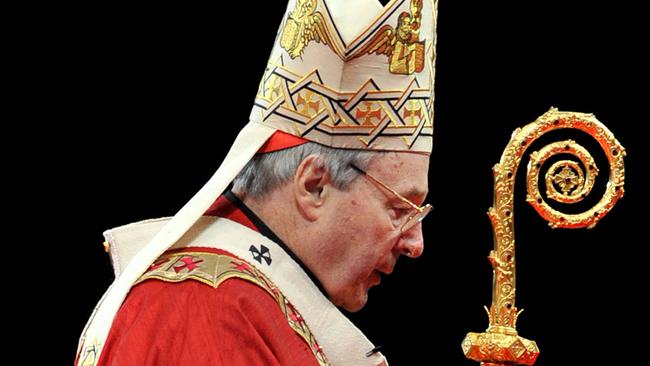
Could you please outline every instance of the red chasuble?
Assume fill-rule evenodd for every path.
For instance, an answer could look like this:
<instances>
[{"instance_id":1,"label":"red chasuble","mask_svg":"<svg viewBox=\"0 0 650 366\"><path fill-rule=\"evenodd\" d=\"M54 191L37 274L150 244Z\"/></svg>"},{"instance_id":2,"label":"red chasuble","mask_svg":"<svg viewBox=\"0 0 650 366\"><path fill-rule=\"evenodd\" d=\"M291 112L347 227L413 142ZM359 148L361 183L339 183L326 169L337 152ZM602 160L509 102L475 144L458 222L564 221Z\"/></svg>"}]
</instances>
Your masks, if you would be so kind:
<instances>
[{"instance_id":1,"label":"red chasuble","mask_svg":"<svg viewBox=\"0 0 650 366\"><path fill-rule=\"evenodd\" d=\"M280 299L258 282L246 276L250 266L225 251L215 249L188 248L181 250L171 251L162 256L131 290L116 316L106 342L98 365L103 366L158 366L171 365L178 366L221 365L228 366L247 365L320 365L312 349L319 346L309 344L306 337L290 326L289 319L301 321L300 316L279 305ZM222 282L208 283L189 276L179 282L169 282L163 277L148 275L172 256L178 265L167 266L178 273L191 269L193 263L216 256L229 262L233 271L241 271L233 275L231 271ZM260 230L243 211L234 206L225 196L221 196L206 214L230 219L255 230Z\"/></svg>"}]
</instances>

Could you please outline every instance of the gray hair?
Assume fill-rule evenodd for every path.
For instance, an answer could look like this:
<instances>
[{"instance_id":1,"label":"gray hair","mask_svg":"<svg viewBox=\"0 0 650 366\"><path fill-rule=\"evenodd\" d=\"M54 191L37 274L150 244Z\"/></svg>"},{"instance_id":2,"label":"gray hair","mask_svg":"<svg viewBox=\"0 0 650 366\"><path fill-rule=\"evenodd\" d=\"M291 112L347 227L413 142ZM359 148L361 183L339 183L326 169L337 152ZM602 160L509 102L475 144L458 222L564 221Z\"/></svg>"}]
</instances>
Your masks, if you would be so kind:
<instances>
[{"instance_id":1,"label":"gray hair","mask_svg":"<svg viewBox=\"0 0 650 366\"><path fill-rule=\"evenodd\" d=\"M353 164L365 170L373 159L384 152L332 148L312 142L308 142L292 148L257 155L251 159L234 180L232 190L236 193L241 193L258 198L263 196L293 178L298 167L305 158L311 155L318 155L330 174L335 187L344 190L358 177L358 173L349 165Z\"/></svg>"}]
</instances>

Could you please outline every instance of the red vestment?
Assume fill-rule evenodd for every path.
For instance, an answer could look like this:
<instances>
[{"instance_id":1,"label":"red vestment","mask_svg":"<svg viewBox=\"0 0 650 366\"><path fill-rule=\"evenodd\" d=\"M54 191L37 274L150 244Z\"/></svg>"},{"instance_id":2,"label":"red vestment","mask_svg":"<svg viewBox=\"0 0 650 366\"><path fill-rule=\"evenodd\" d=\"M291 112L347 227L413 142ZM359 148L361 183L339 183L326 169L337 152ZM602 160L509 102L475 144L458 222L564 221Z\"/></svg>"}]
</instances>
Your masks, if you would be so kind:
<instances>
[{"instance_id":1,"label":"red vestment","mask_svg":"<svg viewBox=\"0 0 650 366\"><path fill-rule=\"evenodd\" d=\"M275 299L263 288L252 282L237 278L229 278L215 288L199 281L190 280L174 283L153 279L147 279L132 288L116 316L108 336L98 364L102 366L196 365L319 365L308 343L288 325L286 314L282 312ZM222 195L206 214L228 218L255 230L260 231L246 214L236 207ZM222 255L227 252L215 250Z\"/></svg>"}]
</instances>

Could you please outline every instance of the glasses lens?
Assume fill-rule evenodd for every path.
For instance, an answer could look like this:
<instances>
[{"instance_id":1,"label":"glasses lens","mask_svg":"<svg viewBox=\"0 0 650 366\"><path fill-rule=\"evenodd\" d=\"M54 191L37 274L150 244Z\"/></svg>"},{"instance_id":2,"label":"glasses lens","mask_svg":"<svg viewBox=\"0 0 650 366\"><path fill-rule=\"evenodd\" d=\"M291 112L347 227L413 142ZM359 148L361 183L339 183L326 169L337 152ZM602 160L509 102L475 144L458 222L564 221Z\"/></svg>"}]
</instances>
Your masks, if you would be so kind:
<instances>
[{"instance_id":1,"label":"glasses lens","mask_svg":"<svg viewBox=\"0 0 650 366\"><path fill-rule=\"evenodd\" d=\"M401 230L402 233L406 232L422 221L434 207L429 204L428 204L423 207L421 211L416 211L414 215L410 217L407 221L403 226Z\"/></svg>"}]
</instances>

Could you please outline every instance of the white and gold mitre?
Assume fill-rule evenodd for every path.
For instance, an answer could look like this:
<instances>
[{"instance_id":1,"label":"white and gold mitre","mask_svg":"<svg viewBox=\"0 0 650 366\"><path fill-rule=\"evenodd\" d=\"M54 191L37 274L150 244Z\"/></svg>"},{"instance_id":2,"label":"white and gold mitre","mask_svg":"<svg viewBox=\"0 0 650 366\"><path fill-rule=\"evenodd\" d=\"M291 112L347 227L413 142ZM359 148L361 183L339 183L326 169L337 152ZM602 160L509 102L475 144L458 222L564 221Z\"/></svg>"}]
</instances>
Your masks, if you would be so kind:
<instances>
[{"instance_id":1,"label":"white and gold mitre","mask_svg":"<svg viewBox=\"0 0 650 366\"><path fill-rule=\"evenodd\" d=\"M290 0L275 41L271 56L256 97L250 120L330 147L361 149L430 152L432 144L437 0L392 0L384 7L376 0Z\"/></svg>"}]
</instances>

